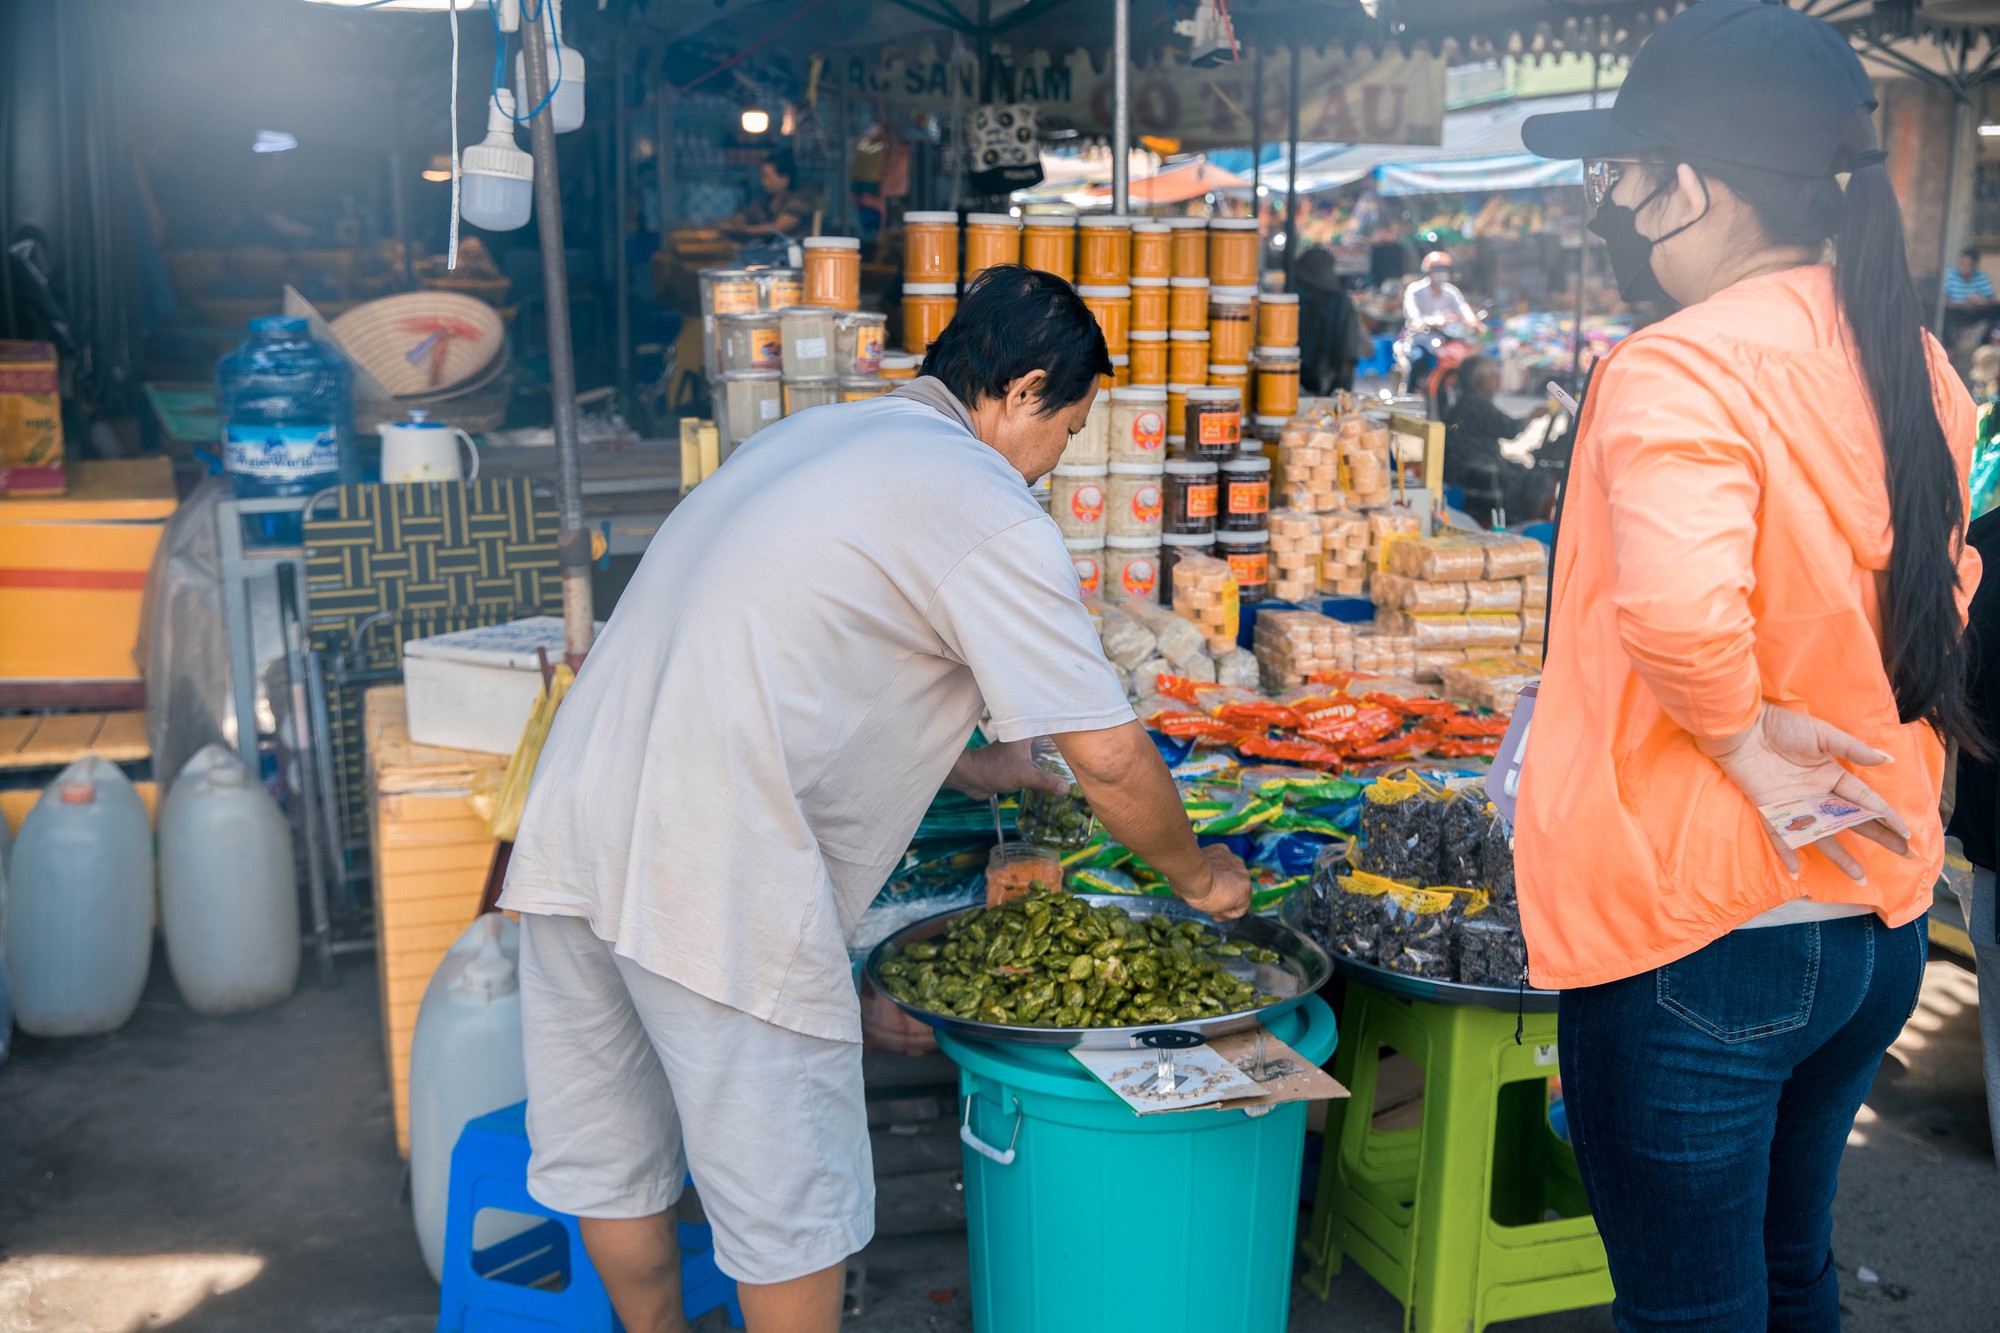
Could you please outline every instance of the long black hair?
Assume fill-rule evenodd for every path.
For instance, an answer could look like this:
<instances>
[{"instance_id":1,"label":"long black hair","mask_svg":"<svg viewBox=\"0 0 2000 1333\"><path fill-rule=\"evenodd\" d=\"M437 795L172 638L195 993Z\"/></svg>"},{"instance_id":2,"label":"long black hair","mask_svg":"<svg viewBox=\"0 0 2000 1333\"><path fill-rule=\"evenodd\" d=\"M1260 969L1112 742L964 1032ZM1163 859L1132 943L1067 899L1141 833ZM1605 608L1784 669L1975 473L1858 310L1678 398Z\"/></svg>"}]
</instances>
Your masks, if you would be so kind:
<instances>
[{"instance_id":1,"label":"long black hair","mask_svg":"<svg viewBox=\"0 0 2000 1333\"><path fill-rule=\"evenodd\" d=\"M1922 721L1944 738L1982 755L1987 745L1968 702L1968 663L1956 593L1966 514L1957 465L1940 421L1924 310L1908 266L1900 207L1874 145L1873 128L1863 115L1848 139L1863 163L1850 173L1844 189L1833 176L1807 180L1721 166L1696 168L1724 182L1753 209L1769 241L1776 245L1812 247L1833 241L1841 315L1870 396L1881 435L1894 543L1881 607L1883 659L1902 723Z\"/></svg>"}]
</instances>

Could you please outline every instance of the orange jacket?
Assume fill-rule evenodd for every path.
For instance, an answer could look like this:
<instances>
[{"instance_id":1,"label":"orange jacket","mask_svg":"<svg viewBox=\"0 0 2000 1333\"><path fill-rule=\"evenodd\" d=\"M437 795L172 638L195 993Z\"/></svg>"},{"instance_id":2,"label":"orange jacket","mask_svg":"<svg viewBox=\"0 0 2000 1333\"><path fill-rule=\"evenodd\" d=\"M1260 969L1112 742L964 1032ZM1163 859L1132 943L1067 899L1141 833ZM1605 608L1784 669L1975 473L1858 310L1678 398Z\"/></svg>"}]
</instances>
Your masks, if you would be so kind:
<instances>
[{"instance_id":1,"label":"orange jacket","mask_svg":"<svg viewBox=\"0 0 2000 1333\"><path fill-rule=\"evenodd\" d=\"M1880 654L1878 598L1892 543L1881 443L1864 383L1842 340L1832 269L1810 266L1747 280L1630 337L1601 363L1581 419L1557 545L1548 657L1527 745L1517 826L1518 890L1534 985L1556 989L1601 984L1673 962L1792 897L1868 905L1893 927L1925 913L1944 853L1937 807L1945 752L1926 725L1901 725ZM1821 855L1807 853L1797 882L1777 859L1755 808L1693 742L1748 727L1764 702L1804 710L1894 757L1863 776L1913 827L1909 860L1850 837L1869 882L1856 885ZM1939 413L1964 481L1974 434L1974 407L1935 343L1930 347ZM1968 548L1959 560L1961 615L1979 578L1979 557Z\"/></svg>"}]
</instances>

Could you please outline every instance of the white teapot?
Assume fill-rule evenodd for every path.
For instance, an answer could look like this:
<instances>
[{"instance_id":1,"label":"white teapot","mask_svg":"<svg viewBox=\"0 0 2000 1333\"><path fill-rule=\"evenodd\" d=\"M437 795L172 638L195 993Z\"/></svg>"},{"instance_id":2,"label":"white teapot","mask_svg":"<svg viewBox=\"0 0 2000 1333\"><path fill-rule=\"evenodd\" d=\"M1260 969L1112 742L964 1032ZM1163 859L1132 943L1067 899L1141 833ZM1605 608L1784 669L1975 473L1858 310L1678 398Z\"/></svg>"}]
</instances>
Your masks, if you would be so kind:
<instances>
[{"instance_id":1,"label":"white teapot","mask_svg":"<svg viewBox=\"0 0 2000 1333\"><path fill-rule=\"evenodd\" d=\"M381 474L383 482L400 483L476 480L479 470L479 455L473 440L465 431L426 419L428 414L420 409L412 409L406 422L378 424L377 430L382 442ZM462 466L459 449L462 443L470 466Z\"/></svg>"}]
</instances>

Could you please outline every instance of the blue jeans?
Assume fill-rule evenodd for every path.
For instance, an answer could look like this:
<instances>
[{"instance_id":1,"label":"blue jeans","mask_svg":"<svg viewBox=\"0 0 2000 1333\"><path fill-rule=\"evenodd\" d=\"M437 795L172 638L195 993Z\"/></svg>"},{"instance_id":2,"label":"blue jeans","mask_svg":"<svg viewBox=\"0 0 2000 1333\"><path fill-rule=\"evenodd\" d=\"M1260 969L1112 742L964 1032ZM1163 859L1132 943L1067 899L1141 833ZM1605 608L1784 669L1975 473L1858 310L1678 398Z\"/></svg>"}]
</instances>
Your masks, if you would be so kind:
<instances>
[{"instance_id":1,"label":"blue jeans","mask_svg":"<svg viewBox=\"0 0 2000 1333\"><path fill-rule=\"evenodd\" d=\"M1839 1290L1831 1252L1832 1206L1845 1141L1885 1052L1915 1008L1928 946L1924 919L1891 931L1873 915L1735 932L1672 964L1612 983L1562 992L1559 1017L1559 1055L1567 1117L1585 1188L1607 1250L1615 1287L1614 1320L1625 1333L1670 1329L1682 1333L1828 1333L1839 1328Z\"/></svg>"}]
</instances>

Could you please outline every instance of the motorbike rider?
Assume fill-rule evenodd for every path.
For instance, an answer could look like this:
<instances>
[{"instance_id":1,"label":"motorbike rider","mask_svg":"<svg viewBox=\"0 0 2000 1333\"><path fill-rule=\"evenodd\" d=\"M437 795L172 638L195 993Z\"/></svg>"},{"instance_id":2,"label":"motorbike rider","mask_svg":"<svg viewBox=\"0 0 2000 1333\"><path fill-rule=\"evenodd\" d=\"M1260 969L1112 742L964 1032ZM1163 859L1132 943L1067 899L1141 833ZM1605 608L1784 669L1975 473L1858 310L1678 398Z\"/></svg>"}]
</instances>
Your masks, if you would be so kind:
<instances>
[{"instance_id":1,"label":"motorbike rider","mask_svg":"<svg viewBox=\"0 0 2000 1333\"><path fill-rule=\"evenodd\" d=\"M1436 358L1436 333L1454 324L1476 329L1482 320L1462 293L1451 281L1453 262L1449 253L1440 250L1428 253L1420 263L1424 277L1406 287L1404 298L1405 329L1398 346L1399 358L1405 366L1405 391L1413 393Z\"/></svg>"}]
</instances>

